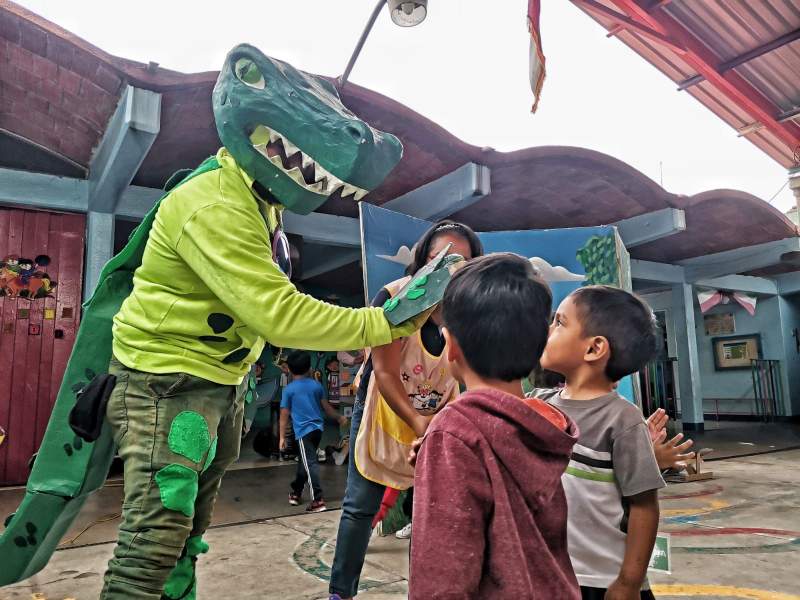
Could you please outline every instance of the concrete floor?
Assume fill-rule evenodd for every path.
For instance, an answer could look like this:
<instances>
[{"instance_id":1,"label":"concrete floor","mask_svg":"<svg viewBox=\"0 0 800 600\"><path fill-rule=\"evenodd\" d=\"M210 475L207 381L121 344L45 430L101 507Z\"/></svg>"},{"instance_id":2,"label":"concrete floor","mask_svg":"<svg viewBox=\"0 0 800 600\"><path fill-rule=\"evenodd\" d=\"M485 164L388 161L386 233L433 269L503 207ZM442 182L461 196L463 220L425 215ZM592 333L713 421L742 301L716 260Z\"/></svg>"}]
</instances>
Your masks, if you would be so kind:
<instances>
[{"instance_id":1,"label":"concrete floor","mask_svg":"<svg viewBox=\"0 0 800 600\"><path fill-rule=\"evenodd\" d=\"M725 460L709 464L716 476L715 480L671 485L662 492L662 531L672 535L672 575L651 575L657 597L666 599L690 597L709 599L800 600L797 576L800 570L800 450ZM206 534L212 551L200 560L200 598L264 598L309 599L325 598L339 511L333 510L323 514L280 517L241 525L217 525ZM0 599L77 600L96 598L112 544L104 543L58 551L46 569L24 582L0 590ZM373 539L362 580L365 589L358 597L369 600L405 598L408 567L407 542L390 537ZM222 486L245 497L264 489L241 475L230 473ZM236 522L237 518L259 514L247 501L223 509L235 511L216 515L215 522ZM282 479L291 475L291 468L264 469ZM338 477L344 470L330 467L328 473Z\"/></svg>"},{"instance_id":2,"label":"concrete floor","mask_svg":"<svg viewBox=\"0 0 800 600\"><path fill-rule=\"evenodd\" d=\"M687 432L686 436L693 439L697 448L705 447L714 449L713 453L708 456L709 460L714 460L783 450L800 448L800 423L771 423L706 419L704 433Z\"/></svg>"}]
</instances>

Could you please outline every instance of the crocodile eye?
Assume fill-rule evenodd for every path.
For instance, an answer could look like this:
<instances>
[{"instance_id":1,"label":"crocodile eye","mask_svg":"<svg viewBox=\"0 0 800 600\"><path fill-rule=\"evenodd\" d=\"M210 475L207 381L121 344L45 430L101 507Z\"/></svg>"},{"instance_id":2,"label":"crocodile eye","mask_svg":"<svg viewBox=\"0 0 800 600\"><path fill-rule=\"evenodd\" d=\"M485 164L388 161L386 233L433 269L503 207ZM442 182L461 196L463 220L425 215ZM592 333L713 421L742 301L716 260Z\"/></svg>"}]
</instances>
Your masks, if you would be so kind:
<instances>
[{"instance_id":1,"label":"crocodile eye","mask_svg":"<svg viewBox=\"0 0 800 600\"><path fill-rule=\"evenodd\" d=\"M258 89L264 89L266 86L264 77L255 63L251 60L247 58L241 58L236 61L234 68L234 71L238 79L249 86Z\"/></svg>"}]
</instances>

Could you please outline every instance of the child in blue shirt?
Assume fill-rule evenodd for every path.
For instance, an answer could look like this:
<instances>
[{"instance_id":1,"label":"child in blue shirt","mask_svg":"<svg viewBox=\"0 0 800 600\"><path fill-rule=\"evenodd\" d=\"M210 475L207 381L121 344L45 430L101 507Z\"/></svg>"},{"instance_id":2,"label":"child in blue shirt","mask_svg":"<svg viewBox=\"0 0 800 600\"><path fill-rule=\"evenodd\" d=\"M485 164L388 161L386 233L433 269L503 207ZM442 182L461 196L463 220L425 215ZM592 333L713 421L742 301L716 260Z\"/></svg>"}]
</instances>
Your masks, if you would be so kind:
<instances>
[{"instance_id":1,"label":"child in blue shirt","mask_svg":"<svg viewBox=\"0 0 800 600\"><path fill-rule=\"evenodd\" d=\"M309 512L323 512L326 508L320 482L317 452L322 436L324 423L322 410L341 425L346 425L346 418L335 411L325 398L324 390L320 383L309 377L311 362L309 354L301 351L293 351L286 360L293 380L283 390L280 408L280 449L284 450L286 446L285 434L290 414L295 436L298 442L299 457L296 477L290 485L289 503L294 506L299 505L306 482L310 480L311 501L305 510Z\"/></svg>"}]
</instances>

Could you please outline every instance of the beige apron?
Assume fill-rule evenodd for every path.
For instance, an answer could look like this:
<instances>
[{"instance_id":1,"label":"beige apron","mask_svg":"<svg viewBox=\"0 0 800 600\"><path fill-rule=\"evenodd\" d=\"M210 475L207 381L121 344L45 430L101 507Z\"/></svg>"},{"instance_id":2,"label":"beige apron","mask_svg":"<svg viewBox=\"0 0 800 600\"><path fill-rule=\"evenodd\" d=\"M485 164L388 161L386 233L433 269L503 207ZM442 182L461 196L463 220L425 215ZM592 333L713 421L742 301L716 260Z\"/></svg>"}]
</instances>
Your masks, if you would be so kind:
<instances>
[{"instance_id":1,"label":"beige apron","mask_svg":"<svg viewBox=\"0 0 800 600\"><path fill-rule=\"evenodd\" d=\"M354 454L357 469L366 479L400 490L413 486L414 469L407 461L412 442L417 438L414 432L390 407L379 391L374 375L370 379L365 398L365 407L355 445ZM450 373L444 351L439 357L429 354L422 344L420 330L402 341L401 366L401 379L410 403L420 414L431 417L458 394L457 383ZM408 281L407 277L384 286L393 297ZM355 386L359 384L363 371L363 367L357 376Z\"/></svg>"}]
</instances>

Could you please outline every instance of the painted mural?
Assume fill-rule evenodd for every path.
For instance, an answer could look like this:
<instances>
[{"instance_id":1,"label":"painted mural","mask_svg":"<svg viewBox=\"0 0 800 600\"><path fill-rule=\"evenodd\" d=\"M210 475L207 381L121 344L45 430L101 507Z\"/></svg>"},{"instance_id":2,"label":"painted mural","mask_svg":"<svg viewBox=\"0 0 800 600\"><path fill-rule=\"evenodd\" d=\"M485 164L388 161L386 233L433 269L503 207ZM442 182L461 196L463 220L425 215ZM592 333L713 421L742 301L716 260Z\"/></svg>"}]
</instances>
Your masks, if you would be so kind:
<instances>
[{"instance_id":1,"label":"painted mural","mask_svg":"<svg viewBox=\"0 0 800 600\"><path fill-rule=\"evenodd\" d=\"M50 264L50 258L46 255L40 255L33 259L26 258L15 255L7 255L0 263L0 296L36 299L52 296L52 292L58 284L44 269Z\"/></svg>"},{"instance_id":2,"label":"painted mural","mask_svg":"<svg viewBox=\"0 0 800 600\"><path fill-rule=\"evenodd\" d=\"M603 284L631 289L627 253L614 226L541 230L478 232L486 252L512 252L528 258L552 290L554 308L572 291L586 285ZM403 276L413 254L413 247L419 237L430 227L432 223L368 204L361 203L362 261L364 272L364 286L368 301L387 283ZM631 376L620 381L619 393L629 399L634 399L634 389Z\"/></svg>"}]
</instances>

